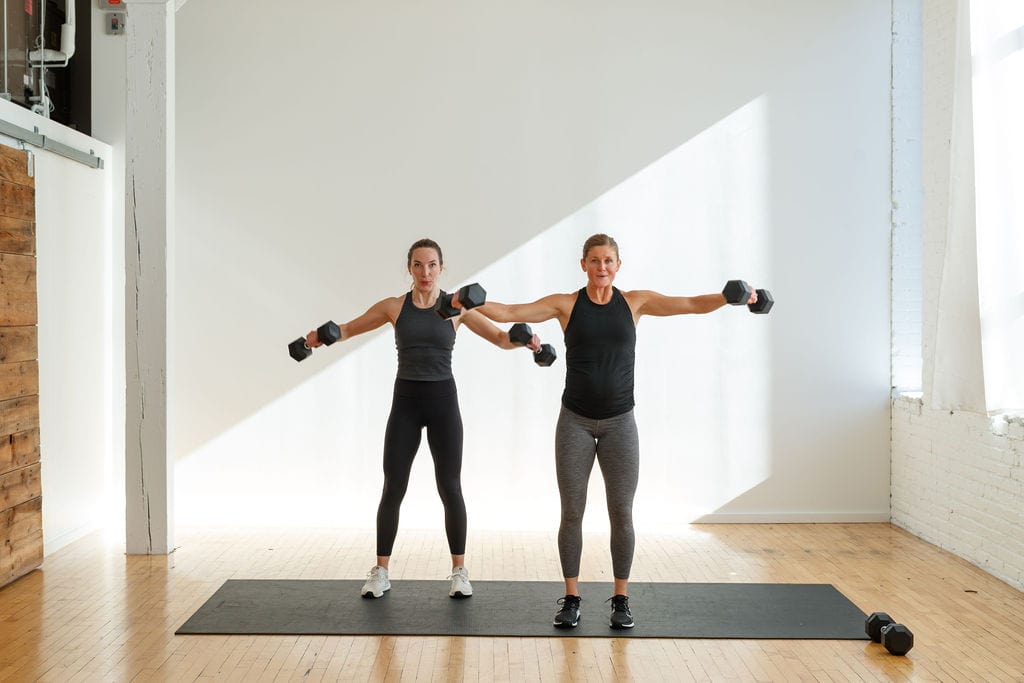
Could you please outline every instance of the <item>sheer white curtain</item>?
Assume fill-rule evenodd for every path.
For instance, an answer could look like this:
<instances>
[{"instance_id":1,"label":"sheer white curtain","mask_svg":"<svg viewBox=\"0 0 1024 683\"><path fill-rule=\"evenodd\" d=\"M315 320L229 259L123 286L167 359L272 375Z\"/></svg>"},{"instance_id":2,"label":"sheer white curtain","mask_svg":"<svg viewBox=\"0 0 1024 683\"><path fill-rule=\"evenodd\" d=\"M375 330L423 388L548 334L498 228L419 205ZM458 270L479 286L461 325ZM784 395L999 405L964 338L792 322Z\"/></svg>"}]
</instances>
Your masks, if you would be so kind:
<instances>
[{"instance_id":1,"label":"sheer white curtain","mask_svg":"<svg viewBox=\"0 0 1024 683\"><path fill-rule=\"evenodd\" d=\"M978 282L977 238L975 215L974 156L972 139L973 119L968 1L960 0L958 6L952 81L953 88L949 159L950 179L943 259L937 302L933 368L930 404L937 408L985 412Z\"/></svg>"},{"instance_id":2,"label":"sheer white curtain","mask_svg":"<svg viewBox=\"0 0 1024 683\"><path fill-rule=\"evenodd\" d=\"M930 404L935 407L992 413L1024 411L1024 258L1024 212L1021 205L1024 182L1024 2L1017 0L960 0L958 10L950 159L949 206L944 255L938 298Z\"/></svg>"},{"instance_id":3,"label":"sheer white curtain","mask_svg":"<svg viewBox=\"0 0 1024 683\"><path fill-rule=\"evenodd\" d=\"M970 0L975 169L975 198L977 227L978 279L986 408L990 413L1024 411L1024 3L1020 0Z\"/></svg>"}]
</instances>

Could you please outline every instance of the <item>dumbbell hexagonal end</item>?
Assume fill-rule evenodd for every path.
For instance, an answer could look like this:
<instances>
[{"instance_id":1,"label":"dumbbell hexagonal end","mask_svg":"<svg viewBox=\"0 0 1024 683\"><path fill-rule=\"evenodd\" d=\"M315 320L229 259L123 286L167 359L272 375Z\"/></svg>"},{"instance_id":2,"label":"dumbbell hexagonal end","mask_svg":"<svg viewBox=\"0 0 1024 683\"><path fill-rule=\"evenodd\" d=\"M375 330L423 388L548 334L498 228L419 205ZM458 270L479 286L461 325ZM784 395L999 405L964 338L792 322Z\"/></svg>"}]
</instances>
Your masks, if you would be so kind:
<instances>
[{"instance_id":1,"label":"dumbbell hexagonal end","mask_svg":"<svg viewBox=\"0 0 1024 683\"><path fill-rule=\"evenodd\" d=\"M434 309L442 319L448 319L459 315L461 310L452 306L453 294L449 293L442 293L435 302Z\"/></svg>"},{"instance_id":2,"label":"dumbbell hexagonal end","mask_svg":"<svg viewBox=\"0 0 1024 683\"><path fill-rule=\"evenodd\" d=\"M872 641L878 643L881 639L881 629L886 626L895 622L887 613L881 612L875 612L868 616L865 622L865 631Z\"/></svg>"},{"instance_id":3,"label":"dumbbell hexagonal end","mask_svg":"<svg viewBox=\"0 0 1024 683\"><path fill-rule=\"evenodd\" d=\"M468 310L486 303L486 292L482 286L477 283L472 283L461 288L458 292L458 301L462 308Z\"/></svg>"},{"instance_id":4,"label":"dumbbell hexagonal end","mask_svg":"<svg viewBox=\"0 0 1024 683\"><path fill-rule=\"evenodd\" d=\"M745 281L739 280L729 280L723 290L722 293L728 303L732 305L738 305L745 304L749 299L752 289Z\"/></svg>"},{"instance_id":5,"label":"dumbbell hexagonal end","mask_svg":"<svg viewBox=\"0 0 1024 683\"><path fill-rule=\"evenodd\" d=\"M557 357L556 351L552 345L548 344L542 344L539 350L535 354L535 363L540 366L547 367L553 364Z\"/></svg>"},{"instance_id":6,"label":"dumbbell hexagonal end","mask_svg":"<svg viewBox=\"0 0 1024 683\"><path fill-rule=\"evenodd\" d=\"M289 354L296 362L300 362L312 354L312 350L305 344L305 339L301 337L288 344Z\"/></svg>"},{"instance_id":7,"label":"dumbbell hexagonal end","mask_svg":"<svg viewBox=\"0 0 1024 683\"><path fill-rule=\"evenodd\" d=\"M523 346L529 343L533 335L531 328L526 323L515 323L508 331L510 342L519 346Z\"/></svg>"},{"instance_id":8,"label":"dumbbell hexagonal end","mask_svg":"<svg viewBox=\"0 0 1024 683\"><path fill-rule=\"evenodd\" d=\"M764 289L757 289L757 302L754 304L748 304L748 309L755 314L768 314L774 303L773 298L768 290Z\"/></svg>"},{"instance_id":9,"label":"dumbbell hexagonal end","mask_svg":"<svg viewBox=\"0 0 1024 683\"><path fill-rule=\"evenodd\" d=\"M913 634L907 627L901 624L895 623L884 626L881 630L881 642L888 652L897 656L903 656L913 648L914 641Z\"/></svg>"},{"instance_id":10,"label":"dumbbell hexagonal end","mask_svg":"<svg viewBox=\"0 0 1024 683\"><path fill-rule=\"evenodd\" d=\"M333 321L329 320L318 328L317 329L318 340L323 344L329 346L341 339L340 327Z\"/></svg>"}]
</instances>

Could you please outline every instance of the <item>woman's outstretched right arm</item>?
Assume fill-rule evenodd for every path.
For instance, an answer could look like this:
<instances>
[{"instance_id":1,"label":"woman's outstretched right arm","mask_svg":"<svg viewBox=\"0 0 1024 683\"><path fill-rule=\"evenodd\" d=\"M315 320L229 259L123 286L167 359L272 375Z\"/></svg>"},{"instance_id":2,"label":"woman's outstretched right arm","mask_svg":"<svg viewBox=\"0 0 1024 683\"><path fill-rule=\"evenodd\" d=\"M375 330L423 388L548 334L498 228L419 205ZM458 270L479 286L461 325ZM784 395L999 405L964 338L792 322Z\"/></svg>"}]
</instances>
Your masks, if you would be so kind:
<instances>
[{"instance_id":1,"label":"woman's outstretched right arm","mask_svg":"<svg viewBox=\"0 0 1024 683\"><path fill-rule=\"evenodd\" d=\"M394 322L401 308L402 297L392 297L380 301L371 306L365 313L339 326L341 333L341 341L376 329L389 322ZM311 349L323 345L318 338L316 330L311 330L306 337L306 343Z\"/></svg>"}]
</instances>

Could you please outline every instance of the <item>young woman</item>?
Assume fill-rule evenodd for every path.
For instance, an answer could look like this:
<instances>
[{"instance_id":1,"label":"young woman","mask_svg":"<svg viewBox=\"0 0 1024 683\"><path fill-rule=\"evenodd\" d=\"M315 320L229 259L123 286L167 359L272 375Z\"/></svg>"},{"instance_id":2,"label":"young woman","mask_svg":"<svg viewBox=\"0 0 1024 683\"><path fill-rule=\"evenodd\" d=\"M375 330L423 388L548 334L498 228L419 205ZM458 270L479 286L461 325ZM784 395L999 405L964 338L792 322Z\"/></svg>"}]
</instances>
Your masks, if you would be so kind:
<instances>
[{"instance_id":1,"label":"young woman","mask_svg":"<svg viewBox=\"0 0 1024 683\"><path fill-rule=\"evenodd\" d=\"M463 324L476 334L503 349L522 348L512 343L508 334L474 310L463 310L454 317L443 319L433 307L440 296L439 279L444 269L441 247L431 239L421 239L408 249L407 268L414 281L409 292L379 301L358 317L340 326L342 341L376 329L388 323L394 326L399 359L392 406L385 433L383 458L384 484L377 515L376 562L361 590L362 597L378 598L391 588L388 570L399 521L399 509L407 487L412 464L424 427L433 460L437 486L445 511L445 525L452 563L449 596L455 598L471 597L472 588L465 565L465 546L467 531L467 514L461 488L463 428L450 361L457 331ZM306 337L306 344L312 348L322 345L314 329ZM535 334L526 347L536 351L540 346L540 340Z\"/></svg>"},{"instance_id":2,"label":"young woman","mask_svg":"<svg viewBox=\"0 0 1024 683\"><path fill-rule=\"evenodd\" d=\"M638 478L639 450L637 429L633 413L636 327L641 315L666 316L712 312L728 303L722 293L685 297L671 297L647 290L621 291L612 285L621 265L617 242L606 234L596 234L586 240L580 265L587 278L586 286L573 293L549 295L531 303L512 305L490 302L475 309L495 321L537 323L556 318L563 329L566 348L566 379L555 437L556 472L561 502L561 519L558 536L559 553L565 585L565 596L558 601L561 607L554 619L554 627L573 628L579 623L581 598L578 587L579 568L582 551L582 524L589 478L596 457L604 477L610 522L614 585L609 624L614 629L633 628L634 622L628 602L628 583L634 548L632 506ZM737 303L756 303L756 291Z\"/></svg>"}]
</instances>

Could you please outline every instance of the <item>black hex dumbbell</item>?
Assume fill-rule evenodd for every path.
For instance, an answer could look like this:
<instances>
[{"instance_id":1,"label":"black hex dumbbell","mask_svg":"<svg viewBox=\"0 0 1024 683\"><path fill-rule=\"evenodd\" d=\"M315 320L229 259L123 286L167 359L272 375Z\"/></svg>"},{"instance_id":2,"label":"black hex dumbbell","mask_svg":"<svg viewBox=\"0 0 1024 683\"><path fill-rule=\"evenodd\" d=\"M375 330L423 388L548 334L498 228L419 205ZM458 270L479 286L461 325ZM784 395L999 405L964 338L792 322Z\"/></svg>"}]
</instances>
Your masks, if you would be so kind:
<instances>
[{"instance_id":1,"label":"black hex dumbbell","mask_svg":"<svg viewBox=\"0 0 1024 683\"><path fill-rule=\"evenodd\" d=\"M448 319L457 316L464 310L469 310L486 302L486 291L477 282L461 287L456 293L445 293L439 296L435 304L434 308L442 318ZM453 298L459 304L460 308L453 307Z\"/></svg>"},{"instance_id":2,"label":"black hex dumbbell","mask_svg":"<svg viewBox=\"0 0 1024 683\"><path fill-rule=\"evenodd\" d=\"M875 612L868 616L865 622L865 631L873 642L881 643L892 655L903 656L913 648L913 634L906 626L896 623L887 613Z\"/></svg>"},{"instance_id":3,"label":"black hex dumbbell","mask_svg":"<svg viewBox=\"0 0 1024 683\"><path fill-rule=\"evenodd\" d=\"M544 343L538 350L534 352L534 360L537 365L544 367L551 366L557 358L556 352L553 346L550 344Z\"/></svg>"},{"instance_id":4,"label":"black hex dumbbell","mask_svg":"<svg viewBox=\"0 0 1024 683\"><path fill-rule=\"evenodd\" d=\"M757 301L753 304L748 304L748 308L752 313L759 314L768 314L774 303L773 298L768 290L764 289L757 289Z\"/></svg>"},{"instance_id":5,"label":"black hex dumbbell","mask_svg":"<svg viewBox=\"0 0 1024 683\"><path fill-rule=\"evenodd\" d=\"M729 280L722 292L728 303L732 305L741 305L747 303L753 290L749 284L741 280ZM768 290L764 289L756 289L758 298L756 303L747 305L750 311L757 314L767 314L771 309L774 303L773 298Z\"/></svg>"},{"instance_id":6,"label":"black hex dumbbell","mask_svg":"<svg viewBox=\"0 0 1024 683\"><path fill-rule=\"evenodd\" d=\"M902 624L894 623L886 626L881 629L881 643L889 653L898 656L903 656L913 648L914 640L913 634L907 627Z\"/></svg>"},{"instance_id":7,"label":"black hex dumbbell","mask_svg":"<svg viewBox=\"0 0 1024 683\"><path fill-rule=\"evenodd\" d=\"M526 323L515 323L509 331L509 337L511 342L517 345L524 346L529 343L533 336L531 328ZM557 355L553 346L549 344L542 344L540 348L534 352L534 360L537 365L546 367L552 365L556 359Z\"/></svg>"},{"instance_id":8,"label":"black hex dumbbell","mask_svg":"<svg viewBox=\"0 0 1024 683\"><path fill-rule=\"evenodd\" d=\"M875 644L880 642L881 635L881 629L885 626L896 622L886 613L880 612L874 612L868 616L865 622L865 632Z\"/></svg>"},{"instance_id":9,"label":"black hex dumbbell","mask_svg":"<svg viewBox=\"0 0 1024 683\"><path fill-rule=\"evenodd\" d=\"M317 336L319 341L325 345L330 345L341 339L341 334L339 326L334 322L330 320L317 328ZM305 337L301 337L288 344L289 353L292 358L300 362L312 354L312 350L306 343Z\"/></svg>"}]
</instances>

